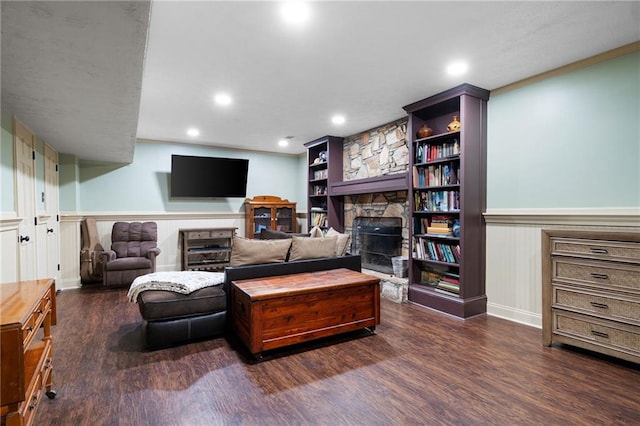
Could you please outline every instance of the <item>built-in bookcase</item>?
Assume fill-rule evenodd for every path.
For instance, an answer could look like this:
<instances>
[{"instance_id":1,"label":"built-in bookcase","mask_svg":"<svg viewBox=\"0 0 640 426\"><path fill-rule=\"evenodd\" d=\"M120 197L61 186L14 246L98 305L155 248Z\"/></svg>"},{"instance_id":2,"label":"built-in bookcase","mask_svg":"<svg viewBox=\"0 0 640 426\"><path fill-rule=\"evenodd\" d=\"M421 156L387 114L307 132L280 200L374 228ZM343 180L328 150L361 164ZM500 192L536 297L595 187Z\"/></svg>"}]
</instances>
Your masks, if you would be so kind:
<instances>
[{"instance_id":1,"label":"built-in bookcase","mask_svg":"<svg viewBox=\"0 0 640 426\"><path fill-rule=\"evenodd\" d=\"M410 227L409 300L422 305L464 318L486 312L485 277L485 227L482 215L486 206L486 104L489 98L488 90L465 84L403 107L409 115L408 133L411 137L410 149L412 178L410 204L412 223ZM426 138L418 138L416 133L425 123L434 132ZM460 128L450 131L447 126L454 120L454 116L460 120Z\"/></svg>"},{"instance_id":2,"label":"built-in bookcase","mask_svg":"<svg viewBox=\"0 0 640 426\"><path fill-rule=\"evenodd\" d=\"M342 161L343 155L342 150L343 138L330 136L325 137L306 143L308 171L308 229L317 226L323 229L333 228L340 232L343 232L343 201L341 196L331 196L330 189L330 184L342 181Z\"/></svg>"}]
</instances>

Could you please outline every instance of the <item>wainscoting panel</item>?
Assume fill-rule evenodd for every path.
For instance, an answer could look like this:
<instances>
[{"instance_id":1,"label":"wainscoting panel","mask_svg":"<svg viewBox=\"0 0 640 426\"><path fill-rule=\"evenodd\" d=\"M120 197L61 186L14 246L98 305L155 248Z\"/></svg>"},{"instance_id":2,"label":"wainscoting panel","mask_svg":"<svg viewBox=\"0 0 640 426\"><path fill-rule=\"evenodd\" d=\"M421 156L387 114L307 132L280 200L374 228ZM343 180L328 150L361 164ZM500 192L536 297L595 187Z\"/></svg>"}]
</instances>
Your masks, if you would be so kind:
<instances>
[{"instance_id":1,"label":"wainscoting panel","mask_svg":"<svg viewBox=\"0 0 640 426\"><path fill-rule=\"evenodd\" d=\"M19 264L17 244L19 233L19 225L21 221L14 216L0 219L0 283L14 282L18 280L18 276Z\"/></svg>"},{"instance_id":2,"label":"wainscoting panel","mask_svg":"<svg viewBox=\"0 0 640 426\"><path fill-rule=\"evenodd\" d=\"M63 289L76 288L81 287L79 258L82 246L80 230L80 223L86 217L95 218L100 242L105 249L109 249L111 245L111 231L114 223L118 221L155 221L158 226L158 245L162 253L157 257L156 270L163 271L180 270L181 266L179 240L178 242L179 229L226 227L236 227L238 236L244 236L244 213L205 213L201 212L167 213L141 213L115 212L113 213L101 213L84 215L68 213L61 215L61 281L57 287ZM298 226L306 221L304 215L298 215Z\"/></svg>"},{"instance_id":3,"label":"wainscoting panel","mask_svg":"<svg viewBox=\"0 0 640 426\"><path fill-rule=\"evenodd\" d=\"M542 295L541 256L541 230L546 229L555 229L640 231L640 209L591 209L537 210L510 210L490 211L485 214L486 226L486 274L487 314L496 316L536 327L541 328Z\"/></svg>"}]
</instances>

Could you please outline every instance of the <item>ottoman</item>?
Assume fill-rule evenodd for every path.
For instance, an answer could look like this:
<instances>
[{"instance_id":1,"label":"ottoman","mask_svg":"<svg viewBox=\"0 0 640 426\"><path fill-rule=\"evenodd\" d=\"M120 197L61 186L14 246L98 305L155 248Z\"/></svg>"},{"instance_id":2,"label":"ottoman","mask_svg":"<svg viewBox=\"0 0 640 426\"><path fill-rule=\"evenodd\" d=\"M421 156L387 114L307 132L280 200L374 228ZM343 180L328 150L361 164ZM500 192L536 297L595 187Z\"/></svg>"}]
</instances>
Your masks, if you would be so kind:
<instances>
[{"instance_id":1,"label":"ottoman","mask_svg":"<svg viewBox=\"0 0 640 426\"><path fill-rule=\"evenodd\" d=\"M142 332L143 340L147 348L156 349L212 337L218 335L224 334L226 326L226 295L221 285L214 285L198 289L188 294L175 291L159 289L147 289L138 293L136 299L142 319Z\"/></svg>"}]
</instances>

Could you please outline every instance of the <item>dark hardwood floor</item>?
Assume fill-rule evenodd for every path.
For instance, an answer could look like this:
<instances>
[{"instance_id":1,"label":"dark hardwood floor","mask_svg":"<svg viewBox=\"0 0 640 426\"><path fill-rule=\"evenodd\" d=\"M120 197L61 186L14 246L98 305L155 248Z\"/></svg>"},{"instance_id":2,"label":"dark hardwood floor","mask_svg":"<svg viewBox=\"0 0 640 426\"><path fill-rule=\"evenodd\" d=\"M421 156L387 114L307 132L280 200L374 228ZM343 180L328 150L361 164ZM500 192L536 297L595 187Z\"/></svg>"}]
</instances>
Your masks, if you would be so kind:
<instances>
[{"instance_id":1,"label":"dark hardwood floor","mask_svg":"<svg viewBox=\"0 0 640 426\"><path fill-rule=\"evenodd\" d=\"M244 351L236 349L236 343L220 338L152 352L145 351L140 344L140 317L135 304L128 303L125 290L104 290L98 287L64 291L58 295L58 324L54 328L54 388L59 392L55 400L42 399L34 425L416 425L640 425L640 367L570 348L541 346L541 330L486 315L463 321L410 304L398 304L382 299L382 321L374 336L343 338L276 353L259 363L248 362Z\"/></svg>"}]
</instances>

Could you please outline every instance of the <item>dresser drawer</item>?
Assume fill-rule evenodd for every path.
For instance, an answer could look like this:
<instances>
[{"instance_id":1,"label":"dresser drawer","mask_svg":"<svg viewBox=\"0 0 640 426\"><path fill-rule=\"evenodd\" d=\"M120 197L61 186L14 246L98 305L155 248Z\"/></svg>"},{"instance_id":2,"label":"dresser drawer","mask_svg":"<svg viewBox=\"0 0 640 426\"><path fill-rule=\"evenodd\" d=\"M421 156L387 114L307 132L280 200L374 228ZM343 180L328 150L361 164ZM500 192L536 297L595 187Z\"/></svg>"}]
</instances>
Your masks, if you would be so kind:
<instances>
[{"instance_id":1,"label":"dresser drawer","mask_svg":"<svg viewBox=\"0 0 640 426\"><path fill-rule=\"evenodd\" d=\"M586 291L574 288L558 286L554 286L553 291L553 307L579 310L589 314L620 321L636 321L640 326L640 298L633 298L616 295L616 294L593 291Z\"/></svg>"},{"instance_id":2,"label":"dresser drawer","mask_svg":"<svg viewBox=\"0 0 640 426\"><path fill-rule=\"evenodd\" d=\"M640 356L640 328L618 323L613 321L608 321L584 315L553 309L553 333L565 336L575 338L588 343L618 351L622 351L636 356Z\"/></svg>"},{"instance_id":3,"label":"dresser drawer","mask_svg":"<svg viewBox=\"0 0 640 426\"><path fill-rule=\"evenodd\" d=\"M34 336L37 331L36 324L38 315L34 312L32 312L24 323L22 327L23 346L24 348L28 347Z\"/></svg>"},{"instance_id":4,"label":"dresser drawer","mask_svg":"<svg viewBox=\"0 0 640 426\"><path fill-rule=\"evenodd\" d=\"M215 231L217 230L213 230L210 232L211 238L229 238L233 237L234 232L231 230L223 230Z\"/></svg>"},{"instance_id":5,"label":"dresser drawer","mask_svg":"<svg viewBox=\"0 0 640 426\"><path fill-rule=\"evenodd\" d=\"M640 266L613 262L595 261L575 259L559 257L552 258L552 280L555 282L560 281L580 284L605 289L616 289L622 291L628 291L636 293L640 293Z\"/></svg>"},{"instance_id":6,"label":"dresser drawer","mask_svg":"<svg viewBox=\"0 0 640 426\"><path fill-rule=\"evenodd\" d=\"M207 239L211 237L211 232L209 231L192 231L186 233L186 238L189 239Z\"/></svg>"},{"instance_id":7,"label":"dresser drawer","mask_svg":"<svg viewBox=\"0 0 640 426\"><path fill-rule=\"evenodd\" d=\"M622 242L602 240L579 239L565 238L551 238L551 253L555 255L558 254L604 260L613 260L640 263L640 243L632 242Z\"/></svg>"}]
</instances>

